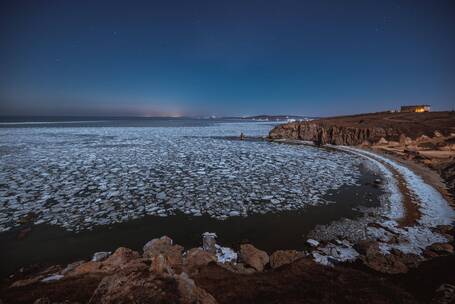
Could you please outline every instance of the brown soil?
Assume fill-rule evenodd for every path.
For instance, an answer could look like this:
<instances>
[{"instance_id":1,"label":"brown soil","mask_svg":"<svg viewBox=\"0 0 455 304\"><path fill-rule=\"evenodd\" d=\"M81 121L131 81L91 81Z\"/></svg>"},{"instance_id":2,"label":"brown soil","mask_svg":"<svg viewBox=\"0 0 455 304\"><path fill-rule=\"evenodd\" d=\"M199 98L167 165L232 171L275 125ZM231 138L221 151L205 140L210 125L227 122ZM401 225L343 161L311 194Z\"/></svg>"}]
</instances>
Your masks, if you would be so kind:
<instances>
[{"instance_id":1,"label":"brown soil","mask_svg":"<svg viewBox=\"0 0 455 304\"><path fill-rule=\"evenodd\" d=\"M219 303L344 303L422 303L417 300L405 289L395 285L390 279L386 279L375 273L354 269L349 266L338 266L331 268L320 265L308 259L301 259L291 264L283 266L273 271L259 272L252 274L242 274L230 272L214 263L210 264L204 268L193 278L197 285L213 295ZM40 283L30 286L15 288L6 288L1 291L1 299L6 303L31 303L40 298L48 298L51 302L88 303L100 282L105 275L101 274L95 275L91 274L66 279L52 283ZM176 290L163 290L162 298L163 302L157 302L152 299L144 299L144 303L174 303Z\"/></svg>"},{"instance_id":2,"label":"brown soil","mask_svg":"<svg viewBox=\"0 0 455 304\"><path fill-rule=\"evenodd\" d=\"M74 302L87 303L90 299L95 290L104 276L100 274L101 275L90 275L70 278L56 282L51 284L41 283L32 286L28 286L13 288L7 288L7 284L5 284L4 289L0 291L1 296L0 299L4 301L4 303L33 303L36 299L43 298L48 298L53 302L65 302L63 301Z\"/></svg>"},{"instance_id":3,"label":"brown soil","mask_svg":"<svg viewBox=\"0 0 455 304\"><path fill-rule=\"evenodd\" d=\"M395 175L397 179L399 188L403 196L403 205L405 210L405 214L402 219L398 220L398 224L402 227L406 227L415 225L417 220L420 218L421 214L418 208L418 205L414 202L409 190L402 176L397 173Z\"/></svg>"},{"instance_id":4,"label":"brown soil","mask_svg":"<svg viewBox=\"0 0 455 304\"><path fill-rule=\"evenodd\" d=\"M395 284L412 293L416 298L425 303L429 303L434 296L437 288L443 284L447 283L455 285L455 255L450 255L448 256L444 256L424 262L419 267L412 269L407 273L388 277L389 280Z\"/></svg>"},{"instance_id":5,"label":"brown soil","mask_svg":"<svg viewBox=\"0 0 455 304\"><path fill-rule=\"evenodd\" d=\"M322 122L339 127L362 128L381 128L386 129L390 128L396 130L400 133L412 138L416 138L423 135L433 136L433 132L436 130L445 135L455 132L455 112L438 112L416 113L391 113L385 112L379 113L363 114L348 116L343 116L324 118L312 121L313 122Z\"/></svg>"},{"instance_id":6,"label":"brown soil","mask_svg":"<svg viewBox=\"0 0 455 304\"><path fill-rule=\"evenodd\" d=\"M258 273L250 275L238 275L223 269L216 265L210 265L202 271L195 279L198 285L213 295L219 303L419 303L416 299L407 292L391 283L386 281L375 275L347 267L340 267L330 268L322 266L306 259L301 259L291 264L283 266L272 272Z\"/></svg>"}]
</instances>

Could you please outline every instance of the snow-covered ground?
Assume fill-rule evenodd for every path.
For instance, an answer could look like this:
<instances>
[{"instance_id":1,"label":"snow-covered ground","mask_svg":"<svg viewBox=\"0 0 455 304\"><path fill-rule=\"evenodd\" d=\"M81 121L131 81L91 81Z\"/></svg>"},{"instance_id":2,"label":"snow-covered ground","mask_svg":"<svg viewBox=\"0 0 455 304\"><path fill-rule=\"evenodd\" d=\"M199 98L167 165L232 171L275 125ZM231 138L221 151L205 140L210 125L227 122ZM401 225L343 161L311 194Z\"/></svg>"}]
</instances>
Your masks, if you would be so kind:
<instances>
[{"instance_id":1,"label":"snow-covered ground","mask_svg":"<svg viewBox=\"0 0 455 304\"><path fill-rule=\"evenodd\" d=\"M267 134L271 127L271 123L225 123L202 127L132 127L0 128L0 231L6 231L16 226L28 214L35 224L45 223L61 226L70 231L79 231L97 226L126 221L148 215L169 216L179 211L196 216L204 214L221 219L231 216L245 216L249 214L299 209L307 205L314 205L326 203L322 197L330 190L346 185L356 185L359 177L358 161L348 154L305 146L296 146L273 143L229 140L222 137L237 136L242 132L248 136L262 136Z\"/></svg>"},{"instance_id":2,"label":"snow-covered ground","mask_svg":"<svg viewBox=\"0 0 455 304\"><path fill-rule=\"evenodd\" d=\"M439 192L408 168L392 160L375 153L352 147L335 147L338 149L346 151L366 160L370 169L381 173L384 180L383 188L387 192L383 195L381 207L364 209L365 216L354 220L344 219L333 222L328 225L318 226L310 233L310 237L331 241L326 245L317 249L313 254L316 261L323 264L329 264L333 261L343 261L355 258L351 242L368 239L378 241L382 254L389 254L393 248L407 254L421 255L425 248L433 244L448 241L444 236L432 230L439 225L451 225L455 220L455 212ZM409 227L400 227L397 221L405 215L402 196L397 185L397 181L391 169L401 176L405 182L413 201L417 205L421 215L416 224ZM339 237L348 241L344 244L335 244L331 242ZM375 222L374 226L368 225Z\"/></svg>"}]
</instances>

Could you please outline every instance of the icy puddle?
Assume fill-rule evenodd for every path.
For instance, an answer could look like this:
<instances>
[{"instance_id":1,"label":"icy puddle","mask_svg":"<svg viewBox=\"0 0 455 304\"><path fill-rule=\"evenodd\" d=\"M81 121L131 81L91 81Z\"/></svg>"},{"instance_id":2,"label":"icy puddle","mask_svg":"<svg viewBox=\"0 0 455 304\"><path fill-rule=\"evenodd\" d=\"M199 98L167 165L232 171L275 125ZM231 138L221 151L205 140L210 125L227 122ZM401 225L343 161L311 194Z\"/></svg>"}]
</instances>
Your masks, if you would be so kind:
<instances>
[{"instance_id":1,"label":"icy puddle","mask_svg":"<svg viewBox=\"0 0 455 304\"><path fill-rule=\"evenodd\" d=\"M323 197L329 192L344 186L357 186L360 175L358 167L360 162L347 153L305 146L295 146L259 141L255 142L234 140L228 140L222 137L237 136L242 132L249 136L266 135L271 128L271 124L257 123L220 123L202 127L94 127L0 128L0 233L27 223L55 225L74 232L92 229L97 226L124 222L150 215L166 217L180 212L195 217L204 215L220 220L235 217L295 210L330 203Z\"/></svg>"}]
</instances>

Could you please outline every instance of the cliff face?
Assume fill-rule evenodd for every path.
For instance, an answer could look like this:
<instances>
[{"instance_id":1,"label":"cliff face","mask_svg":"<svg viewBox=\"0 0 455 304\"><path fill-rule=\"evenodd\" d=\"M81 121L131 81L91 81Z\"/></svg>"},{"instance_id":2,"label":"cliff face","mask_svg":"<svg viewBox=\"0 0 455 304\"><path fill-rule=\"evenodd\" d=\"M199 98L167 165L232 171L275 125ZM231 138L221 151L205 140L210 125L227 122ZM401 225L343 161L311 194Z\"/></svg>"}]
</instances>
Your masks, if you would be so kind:
<instances>
[{"instance_id":1,"label":"cliff face","mask_svg":"<svg viewBox=\"0 0 455 304\"><path fill-rule=\"evenodd\" d=\"M398 131L391 128L368 128L348 127L332 125L322 122L313 122L309 122L293 123L277 126L269 134L270 138L275 139L298 139L300 140L311 141L319 145L329 144L342 145L359 145L367 141L371 143L378 142L381 138L385 138L388 140L399 140L400 134Z\"/></svg>"},{"instance_id":2,"label":"cliff face","mask_svg":"<svg viewBox=\"0 0 455 304\"><path fill-rule=\"evenodd\" d=\"M379 113L340 117L327 118L310 121L290 123L277 126L268 134L271 139L293 139L311 141L319 145L329 144L354 146L359 145L368 145L376 149L407 159L412 159L437 171L445 182L450 193L455 197L455 112L432 112L428 113Z\"/></svg>"},{"instance_id":3,"label":"cliff face","mask_svg":"<svg viewBox=\"0 0 455 304\"><path fill-rule=\"evenodd\" d=\"M270 138L275 139L285 138L312 141L318 144L355 145L359 145L367 141L372 144L378 142L383 138L387 141L405 141L407 137L415 139L424 135L431 137L435 137L435 132L448 136L455 132L455 112L430 112L428 113L378 113L357 115L340 117L327 118L304 122L289 123L275 127L269 134Z\"/></svg>"}]
</instances>

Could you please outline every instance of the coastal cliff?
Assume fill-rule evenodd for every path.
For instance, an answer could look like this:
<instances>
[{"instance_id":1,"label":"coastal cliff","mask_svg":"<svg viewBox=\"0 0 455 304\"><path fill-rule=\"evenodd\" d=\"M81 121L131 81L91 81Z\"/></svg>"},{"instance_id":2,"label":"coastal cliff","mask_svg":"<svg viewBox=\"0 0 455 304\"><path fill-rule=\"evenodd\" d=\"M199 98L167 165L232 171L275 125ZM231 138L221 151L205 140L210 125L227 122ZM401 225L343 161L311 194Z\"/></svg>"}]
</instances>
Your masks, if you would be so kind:
<instances>
[{"instance_id":1,"label":"coastal cliff","mask_svg":"<svg viewBox=\"0 0 455 304\"><path fill-rule=\"evenodd\" d=\"M318 145L332 144L336 145L359 146L357 145L367 146L377 151L393 155L405 160L411 160L424 165L437 172L445 182L448 191L452 197L452 205L455 191L455 112L429 112L427 113L377 113L335 117L299 122L289 123L277 126L269 132L269 138L273 140L297 140L310 141Z\"/></svg>"},{"instance_id":2,"label":"coastal cliff","mask_svg":"<svg viewBox=\"0 0 455 304\"><path fill-rule=\"evenodd\" d=\"M423 136L434 137L437 133L448 137L451 133L455 133L455 112L432 112L428 113L377 113L338 117L320 119L311 121L296 122L280 125L271 130L269 137L272 139L296 139L300 140L311 141L319 145L329 144L342 145L356 145L377 143L382 140L400 142L409 141Z\"/></svg>"},{"instance_id":3,"label":"coastal cliff","mask_svg":"<svg viewBox=\"0 0 455 304\"><path fill-rule=\"evenodd\" d=\"M296 139L315 142L315 144L322 145L326 144L345 145L360 145L366 141L371 142L378 142L382 137L395 138L400 136L394 129L372 128L344 127L342 126L332 125L324 121L308 121L306 122L285 124L274 128L270 133L270 138L275 139Z\"/></svg>"}]
</instances>

